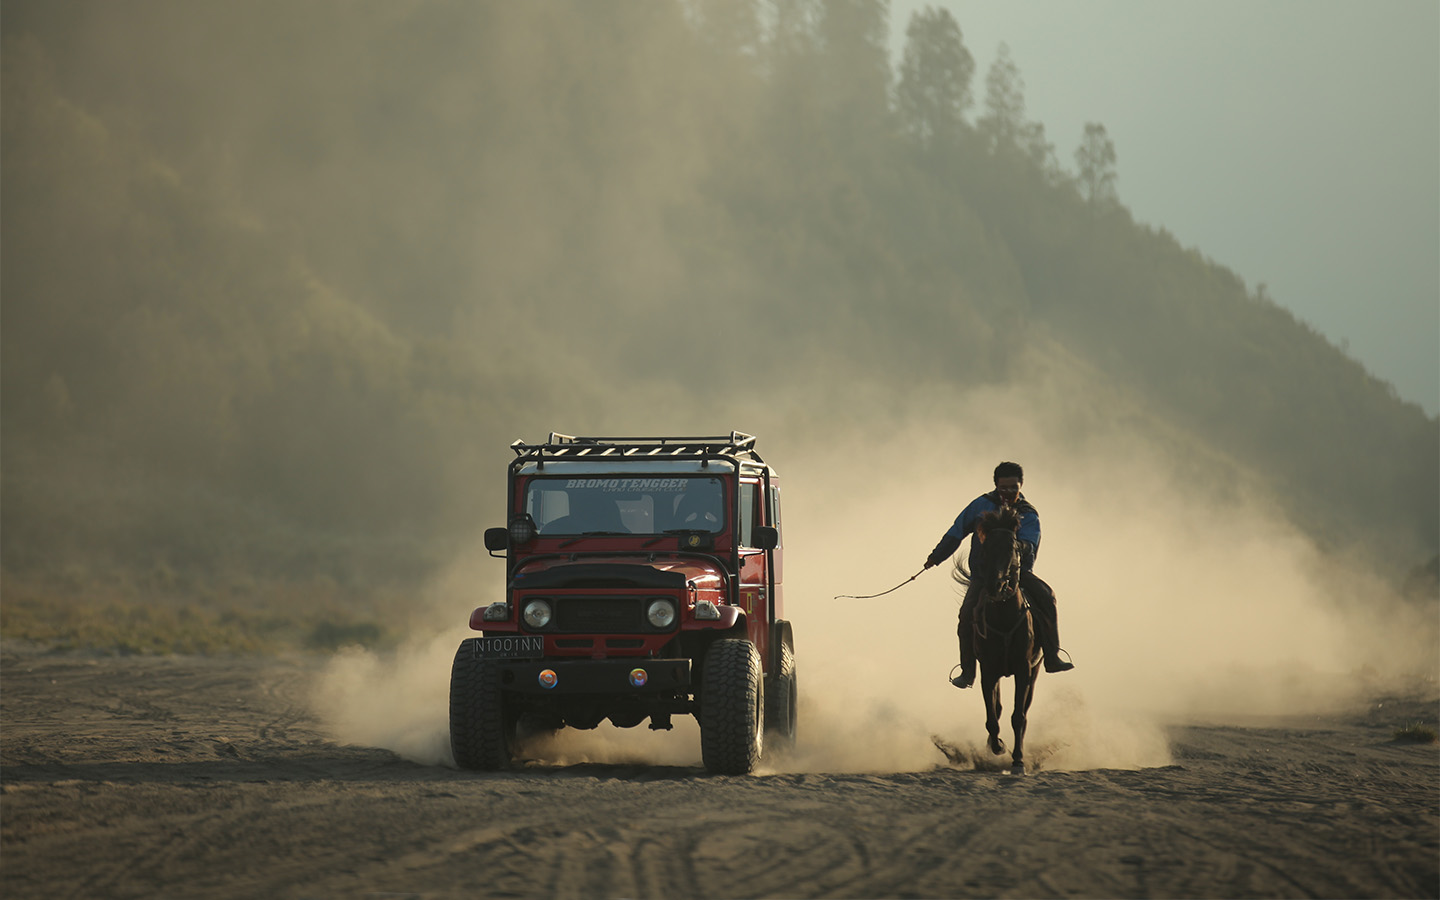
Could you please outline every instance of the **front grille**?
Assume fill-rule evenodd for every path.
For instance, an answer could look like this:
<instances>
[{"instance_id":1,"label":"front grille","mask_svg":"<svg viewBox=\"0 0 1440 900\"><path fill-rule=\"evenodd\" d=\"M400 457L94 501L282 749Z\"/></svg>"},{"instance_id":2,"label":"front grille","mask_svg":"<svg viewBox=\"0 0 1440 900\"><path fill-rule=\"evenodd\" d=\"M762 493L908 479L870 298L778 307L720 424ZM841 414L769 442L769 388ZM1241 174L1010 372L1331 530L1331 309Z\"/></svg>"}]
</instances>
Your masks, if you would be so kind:
<instances>
[{"instance_id":1,"label":"front grille","mask_svg":"<svg viewBox=\"0 0 1440 900\"><path fill-rule=\"evenodd\" d=\"M585 598L565 597L556 602L555 618L556 630L563 632L580 633L632 633L655 630L648 627L645 618L645 600L638 598Z\"/></svg>"}]
</instances>

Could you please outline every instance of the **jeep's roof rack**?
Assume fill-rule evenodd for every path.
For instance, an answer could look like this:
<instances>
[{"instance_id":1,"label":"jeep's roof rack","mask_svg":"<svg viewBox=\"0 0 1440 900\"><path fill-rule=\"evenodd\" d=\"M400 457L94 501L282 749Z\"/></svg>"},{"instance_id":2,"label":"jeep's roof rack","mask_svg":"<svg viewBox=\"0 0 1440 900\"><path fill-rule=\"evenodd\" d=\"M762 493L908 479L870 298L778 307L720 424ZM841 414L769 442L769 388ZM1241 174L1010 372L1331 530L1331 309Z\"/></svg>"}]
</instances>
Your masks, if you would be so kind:
<instances>
[{"instance_id":1,"label":"jeep's roof rack","mask_svg":"<svg viewBox=\"0 0 1440 900\"><path fill-rule=\"evenodd\" d=\"M518 439L510 445L518 457L540 461L564 459L568 460L613 457L633 457L663 459L688 459L722 457L741 458L763 464L763 460L755 450L756 436L732 430L728 435L706 436L574 436L551 432L547 441L541 444L530 444Z\"/></svg>"}]
</instances>

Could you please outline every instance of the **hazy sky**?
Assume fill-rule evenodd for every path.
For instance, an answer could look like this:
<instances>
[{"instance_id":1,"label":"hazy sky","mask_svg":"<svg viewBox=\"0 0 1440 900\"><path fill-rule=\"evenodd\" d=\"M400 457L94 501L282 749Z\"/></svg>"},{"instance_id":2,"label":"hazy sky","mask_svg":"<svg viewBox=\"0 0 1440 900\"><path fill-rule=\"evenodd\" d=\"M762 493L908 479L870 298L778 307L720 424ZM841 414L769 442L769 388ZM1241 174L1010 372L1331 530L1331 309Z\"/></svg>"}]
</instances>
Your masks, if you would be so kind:
<instances>
[{"instance_id":1,"label":"hazy sky","mask_svg":"<svg viewBox=\"0 0 1440 900\"><path fill-rule=\"evenodd\" d=\"M983 101L984 75L1003 41L1026 82L1027 118L1042 123L1062 165L1073 172L1075 151L1087 120L1103 123L1116 146L1119 197L1139 221L1168 229L1180 241L1233 270L1252 287L1264 282L1272 299L1312 325L1433 417L1440 408L1440 3L1430 0L1038 0L892 0L892 40L899 51L911 13L930 4L951 10L976 61L976 104Z\"/></svg>"}]
</instances>

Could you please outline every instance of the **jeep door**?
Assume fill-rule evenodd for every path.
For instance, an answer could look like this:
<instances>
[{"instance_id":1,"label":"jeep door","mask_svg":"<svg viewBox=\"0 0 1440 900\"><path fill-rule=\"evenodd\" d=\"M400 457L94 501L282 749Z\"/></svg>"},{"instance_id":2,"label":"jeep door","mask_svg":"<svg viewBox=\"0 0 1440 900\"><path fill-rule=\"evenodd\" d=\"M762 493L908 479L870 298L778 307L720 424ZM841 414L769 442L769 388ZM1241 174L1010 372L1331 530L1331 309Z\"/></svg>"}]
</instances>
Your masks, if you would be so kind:
<instances>
[{"instance_id":1,"label":"jeep door","mask_svg":"<svg viewBox=\"0 0 1440 900\"><path fill-rule=\"evenodd\" d=\"M759 651L769 671L771 625L783 615L782 562L783 547L778 546L772 550L762 550L756 547L755 526L765 525L779 529L778 485L771 479L767 498L765 482L758 478L742 478L740 485L738 535L740 547L740 601L749 625L749 635Z\"/></svg>"}]
</instances>

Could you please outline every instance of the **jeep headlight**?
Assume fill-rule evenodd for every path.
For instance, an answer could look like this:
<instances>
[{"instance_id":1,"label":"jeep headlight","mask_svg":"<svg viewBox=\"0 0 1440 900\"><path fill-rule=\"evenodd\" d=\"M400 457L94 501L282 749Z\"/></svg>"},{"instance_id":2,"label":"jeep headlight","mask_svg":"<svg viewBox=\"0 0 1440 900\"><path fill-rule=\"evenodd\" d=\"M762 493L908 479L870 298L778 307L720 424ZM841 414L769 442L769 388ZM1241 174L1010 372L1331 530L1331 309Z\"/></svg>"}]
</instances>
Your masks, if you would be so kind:
<instances>
[{"instance_id":1,"label":"jeep headlight","mask_svg":"<svg viewBox=\"0 0 1440 900\"><path fill-rule=\"evenodd\" d=\"M676 616L675 605L670 600L655 600L648 605L647 612L647 619L654 628L667 628L673 624Z\"/></svg>"},{"instance_id":2,"label":"jeep headlight","mask_svg":"<svg viewBox=\"0 0 1440 900\"><path fill-rule=\"evenodd\" d=\"M553 614L552 607L548 601L541 599L528 601L524 606L522 616L527 625L534 629L543 629L551 622Z\"/></svg>"}]
</instances>

